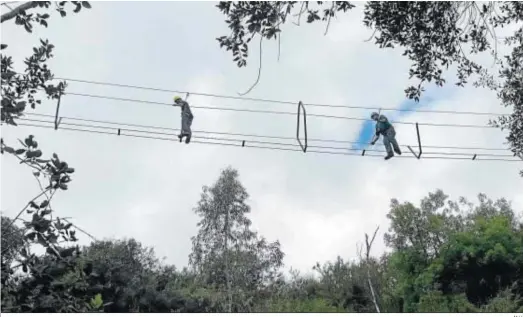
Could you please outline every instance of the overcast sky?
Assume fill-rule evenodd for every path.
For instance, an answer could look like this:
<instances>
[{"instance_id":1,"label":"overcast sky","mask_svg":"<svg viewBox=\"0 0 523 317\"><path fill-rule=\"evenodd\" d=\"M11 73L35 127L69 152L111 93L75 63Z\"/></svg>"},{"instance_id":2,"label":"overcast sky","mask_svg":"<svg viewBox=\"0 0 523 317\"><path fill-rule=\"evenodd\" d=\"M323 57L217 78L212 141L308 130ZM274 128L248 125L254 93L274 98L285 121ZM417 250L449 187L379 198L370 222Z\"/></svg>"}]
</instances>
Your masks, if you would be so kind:
<instances>
[{"instance_id":1,"label":"overcast sky","mask_svg":"<svg viewBox=\"0 0 523 317\"><path fill-rule=\"evenodd\" d=\"M55 152L76 169L70 189L55 196L53 203L57 216L73 218L74 223L98 238L134 238L155 249L158 255L178 266L186 265L191 246L190 237L196 234L198 220L193 211L204 185L212 185L224 167L231 166L239 170L241 181L250 193L253 227L270 240L281 240L287 267L309 271L316 261L334 260L337 255L347 258L356 257L356 244L380 224L383 234L388 225L386 216L391 198L417 203L430 191L442 189L454 199L463 196L473 199L480 191L492 198L504 197L512 201L517 212L523 210L523 179L517 175L523 164L482 161L391 159L346 156L202 145L24 127L2 127L2 137L9 143L33 133L47 156ZM47 38L57 47L51 64L56 76L161 88L234 95L247 89L256 78L258 57L257 44L252 46L247 68L237 69L229 53L220 49L215 37L229 34L224 19L212 2L92 2L92 9L61 19L56 11L51 16L48 29L37 26L31 35L11 22L2 24L2 43L6 43L18 66L38 43L38 37ZM505 112L492 92L473 88L429 88L425 98L417 105L405 99L403 90L407 87L409 62L399 51L381 50L373 44L364 42L373 32L363 27L361 5L332 22L328 34L324 37L324 25L285 26L279 59L277 41L265 42L263 49L263 68L261 81L248 97L375 107L436 109L440 110ZM71 96L64 96L59 113L64 116L180 128L179 108ZM195 130L294 136L296 127L295 117L193 109ZM39 189L30 171L7 154L1 157L1 209L7 216L14 216ZM504 134L496 129L470 129L421 126L422 142L427 145L504 148ZM373 127L362 122L308 117L308 137L369 142ZM68 91L165 102L172 101L173 93L125 89L70 82ZM488 116L474 116L381 112L395 121L409 121L466 124L487 124ZM296 106L189 96L190 105L240 107L295 112ZM307 108L308 113L369 117L370 111L348 109ZM397 137L400 144L414 144L417 138L413 126L396 124ZM34 112L54 115L55 102L44 101ZM381 238L375 246L374 255L383 252L384 244ZM89 237L79 234L82 243L90 243ZM373 148L382 149L381 141ZM403 146L404 156L410 155Z\"/></svg>"}]
</instances>

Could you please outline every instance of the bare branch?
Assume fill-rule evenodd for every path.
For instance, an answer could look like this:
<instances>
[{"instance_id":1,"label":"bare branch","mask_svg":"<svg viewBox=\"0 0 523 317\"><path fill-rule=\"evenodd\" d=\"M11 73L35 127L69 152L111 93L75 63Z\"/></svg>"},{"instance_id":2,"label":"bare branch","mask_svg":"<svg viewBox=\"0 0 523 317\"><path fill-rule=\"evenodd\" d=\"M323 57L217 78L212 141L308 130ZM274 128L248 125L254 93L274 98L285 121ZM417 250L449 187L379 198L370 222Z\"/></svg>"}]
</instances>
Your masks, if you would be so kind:
<instances>
[{"instance_id":1,"label":"bare branch","mask_svg":"<svg viewBox=\"0 0 523 317\"><path fill-rule=\"evenodd\" d=\"M376 312L380 313L380 309L377 300L375 292L371 281L370 268L370 251L374 240L379 229L379 225L376 229L370 242L369 243L369 238L367 234L365 232L366 253L367 276L369 287L371 291L372 299L375 306Z\"/></svg>"},{"instance_id":2,"label":"bare branch","mask_svg":"<svg viewBox=\"0 0 523 317\"><path fill-rule=\"evenodd\" d=\"M329 15L327 24L326 29L324 35L325 36L327 35L330 25L331 19L334 14L334 8L336 4L335 0L334 2L333 0L331 8L329 11Z\"/></svg>"},{"instance_id":3,"label":"bare branch","mask_svg":"<svg viewBox=\"0 0 523 317\"><path fill-rule=\"evenodd\" d=\"M374 29L374 30L371 36L366 40L363 42L368 42L374 38L374 36L377 31L377 29Z\"/></svg>"},{"instance_id":4,"label":"bare branch","mask_svg":"<svg viewBox=\"0 0 523 317\"><path fill-rule=\"evenodd\" d=\"M281 34L282 33L278 34L278 55L277 59L278 63L280 61L281 49Z\"/></svg>"},{"instance_id":5,"label":"bare branch","mask_svg":"<svg viewBox=\"0 0 523 317\"><path fill-rule=\"evenodd\" d=\"M8 9L13 10L13 9L10 5L6 3L2 3L2 5L6 6Z\"/></svg>"},{"instance_id":6,"label":"bare branch","mask_svg":"<svg viewBox=\"0 0 523 317\"><path fill-rule=\"evenodd\" d=\"M367 247L368 247L368 250L366 251L370 252L370 249L372 245L377 233L379 229L379 226L378 226L375 231L371 240Z\"/></svg>"},{"instance_id":7,"label":"bare branch","mask_svg":"<svg viewBox=\"0 0 523 317\"><path fill-rule=\"evenodd\" d=\"M298 17L298 19L297 23L292 22L296 25L299 26L300 26L300 22L302 14L306 11L304 9L306 2L304 2L306 1L302 2L302 5L298 14L295 15L293 15Z\"/></svg>"},{"instance_id":8,"label":"bare branch","mask_svg":"<svg viewBox=\"0 0 523 317\"><path fill-rule=\"evenodd\" d=\"M80 231L88 236L95 241L98 241L95 237L86 231L80 228L74 224L64 218L60 218L60 219L65 221L65 222L69 223L74 227Z\"/></svg>"},{"instance_id":9,"label":"bare branch","mask_svg":"<svg viewBox=\"0 0 523 317\"><path fill-rule=\"evenodd\" d=\"M258 84L261 77L262 63L262 47L263 37L260 33L260 42L259 65L257 78L255 82L246 92L242 93L238 93L240 96L244 96L251 92L257 85Z\"/></svg>"},{"instance_id":10,"label":"bare branch","mask_svg":"<svg viewBox=\"0 0 523 317\"><path fill-rule=\"evenodd\" d=\"M23 11L33 8L37 6L38 6L38 1L32 1L25 3L2 15L1 14L0 23L10 20L14 18Z\"/></svg>"}]
</instances>

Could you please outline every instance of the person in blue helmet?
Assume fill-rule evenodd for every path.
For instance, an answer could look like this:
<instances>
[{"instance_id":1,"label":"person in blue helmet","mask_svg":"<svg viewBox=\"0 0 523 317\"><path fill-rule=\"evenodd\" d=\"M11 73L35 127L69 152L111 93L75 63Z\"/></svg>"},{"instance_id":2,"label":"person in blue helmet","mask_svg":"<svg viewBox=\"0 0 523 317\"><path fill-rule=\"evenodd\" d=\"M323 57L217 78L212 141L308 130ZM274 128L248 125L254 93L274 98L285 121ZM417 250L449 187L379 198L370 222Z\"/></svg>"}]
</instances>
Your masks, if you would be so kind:
<instances>
[{"instance_id":1,"label":"person in blue helmet","mask_svg":"<svg viewBox=\"0 0 523 317\"><path fill-rule=\"evenodd\" d=\"M370 115L372 120L376 121L376 132L371 142L373 146L382 134L383 138L383 143L387 152L387 154L384 159L388 160L393 157L395 151L398 155L402 154L399 146L395 138L396 134L394 127L392 125L384 115L381 115L375 112Z\"/></svg>"},{"instance_id":2,"label":"person in blue helmet","mask_svg":"<svg viewBox=\"0 0 523 317\"><path fill-rule=\"evenodd\" d=\"M174 106L181 106L181 131L178 137L181 143L184 136L186 137L185 142L187 144L190 142L192 134L191 128L192 122L194 117L192 113L188 103L178 96L174 96Z\"/></svg>"}]
</instances>

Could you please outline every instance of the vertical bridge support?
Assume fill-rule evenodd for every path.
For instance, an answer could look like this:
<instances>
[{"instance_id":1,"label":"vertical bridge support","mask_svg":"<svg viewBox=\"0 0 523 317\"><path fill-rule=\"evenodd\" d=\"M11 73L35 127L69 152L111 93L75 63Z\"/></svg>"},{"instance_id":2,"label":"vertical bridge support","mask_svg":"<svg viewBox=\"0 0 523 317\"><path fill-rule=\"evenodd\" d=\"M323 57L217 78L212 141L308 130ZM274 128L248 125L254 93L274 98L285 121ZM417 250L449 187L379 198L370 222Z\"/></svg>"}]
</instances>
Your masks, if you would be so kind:
<instances>
[{"instance_id":1,"label":"vertical bridge support","mask_svg":"<svg viewBox=\"0 0 523 317\"><path fill-rule=\"evenodd\" d=\"M302 101L299 101L297 111L297 124L296 137L299 144L303 152L306 153L308 144L307 137L307 130L306 115L306 111ZM300 137L300 120L301 112L303 112L303 118L304 124L303 122L304 132L304 144L301 142Z\"/></svg>"},{"instance_id":2,"label":"vertical bridge support","mask_svg":"<svg viewBox=\"0 0 523 317\"><path fill-rule=\"evenodd\" d=\"M57 130L62 118L60 116L60 118L58 117L59 113L61 98L62 94L60 93L58 98L56 110L54 124L54 129Z\"/></svg>"},{"instance_id":3,"label":"vertical bridge support","mask_svg":"<svg viewBox=\"0 0 523 317\"><path fill-rule=\"evenodd\" d=\"M421 159L420 158L422 154L422 148L420 138L419 127L417 121L415 125L416 127L416 128L418 144L419 153L417 155L415 152L411 147L412 146L407 146L408 148L417 159Z\"/></svg>"}]
</instances>

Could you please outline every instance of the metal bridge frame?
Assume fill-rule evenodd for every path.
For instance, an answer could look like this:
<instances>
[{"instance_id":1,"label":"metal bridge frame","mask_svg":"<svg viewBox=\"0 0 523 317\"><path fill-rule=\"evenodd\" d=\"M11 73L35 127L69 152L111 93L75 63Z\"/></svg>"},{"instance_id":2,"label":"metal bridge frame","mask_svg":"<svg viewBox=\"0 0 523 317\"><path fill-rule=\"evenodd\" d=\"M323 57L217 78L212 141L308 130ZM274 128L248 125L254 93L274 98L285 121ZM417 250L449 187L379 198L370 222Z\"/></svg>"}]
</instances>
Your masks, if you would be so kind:
<instances>
[{"instance_id":1,"label":"metal bridge frame","mask_svg":"<svg viewBox=\"0 0 523 317\"><path fill-rule=\"evenodd\" d=\"M308 145L307 128L306 111L302 101L299 101L297 109L297 123L296 138L303 152L306 153ZM301 142L300 137L300 119L301 113L303 110L303 117L304 125L303 123L304 129L304 144Z\"/></svg>"},{"instance_id":2,"label":"metal bridge frame","mask_svg":"<svg viewBox=\"0 0 523 317\"><path fill-rule=\"evenodd\" d=\"M416 128L418 144L419 153L417 155L415 152L412 148L411 146L407 146L408 148L417 159L421 159L420 158L422 154L422 147L420 137L419 127L417 121L415 125L416 127Z\"/></svg>"}]
</instances>

